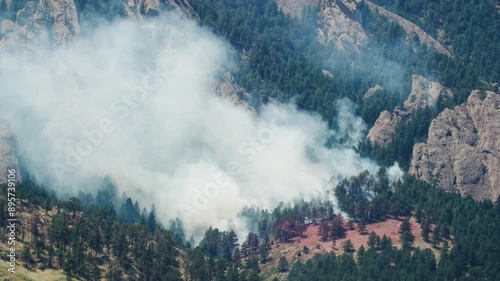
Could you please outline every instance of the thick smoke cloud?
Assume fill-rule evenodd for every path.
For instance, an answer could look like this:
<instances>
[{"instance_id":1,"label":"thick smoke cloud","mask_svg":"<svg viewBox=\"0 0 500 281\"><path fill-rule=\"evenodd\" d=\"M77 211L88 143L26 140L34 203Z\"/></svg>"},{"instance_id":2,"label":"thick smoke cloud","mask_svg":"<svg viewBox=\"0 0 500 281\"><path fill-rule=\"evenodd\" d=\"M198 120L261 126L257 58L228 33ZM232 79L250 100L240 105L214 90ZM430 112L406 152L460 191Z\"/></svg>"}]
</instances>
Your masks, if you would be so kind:
<instances>
[{"instance_id":1,"label":"thick smoke cloud","mask_svg":"<svg viewBox=\"0 0 500 281\"><path fill-rule=\"evenodd\" d=\"M299 196L307 197L322 191L332 176L350 176L365 170L375 172L378 167L370 161L359 157L350 147L362 138L365 128L361 119L350 113L352 106L345 100L338 102L340 131L330 131L320 116L300 111L292 104L272 103L263 107L258 117L242 106L237 106L214 93L214 82L233 66L231 46L194 23L169 14L156 21L144 23L123 21L101 26L69 47L43 52L43 57L24 54L0 54L1 117L8 120L16 133L19 153L29 171L38 181L54 188L61 194L73 194L83 188L89 192L87 178L109 176L117 185L120 192L124 191L145 206L155 203L160 220L165 224L172 218L181 217L189 233L214 224L222 218L234 217L244 205L258 205L270 209L280 201L291 200ZM341 137L346 145L330 148L326 146L328 140Z\"/></svg>"}]
</instances>

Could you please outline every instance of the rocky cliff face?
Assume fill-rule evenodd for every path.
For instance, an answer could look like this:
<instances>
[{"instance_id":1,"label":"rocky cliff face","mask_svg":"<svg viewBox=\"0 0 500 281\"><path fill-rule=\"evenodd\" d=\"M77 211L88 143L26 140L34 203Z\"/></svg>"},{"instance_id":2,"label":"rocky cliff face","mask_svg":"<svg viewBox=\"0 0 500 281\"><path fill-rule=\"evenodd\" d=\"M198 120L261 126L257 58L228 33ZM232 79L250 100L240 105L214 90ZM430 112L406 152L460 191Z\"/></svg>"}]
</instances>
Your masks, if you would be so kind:
<instances>
[{"instance_id":1,"label":"rocky cliff face","mask_svg":"<svg viewBox=\"0 0 500 281\"><path fill-rule=\"evenodd\" d=\"M0 0L0 2L5 1L7 9L15 14L15 20L6 19L0 22L0 50L17 50L35 52L39 46L57 46L69 44L72 41L80 34L80 28L77 11L74 0L34 0L28 1L22 9L15 11L11 1L8 0ZM126 17L136 20L141 20L145 17L155 16L159 14L161 5L164 5L167 9L174 10L189 17L195 17L196 13L186 0L123 0L123 4Z\"/></svg>"},{"instance_id":2,"label":"rocky cliff face","mask_svg":"<svg viewBox=\"0 0 500 281\"><path fill-rule=\"evenodd\" d=\"M188 0L166 0L166 4L172 9L178 12L180 12L188 16L192 17L196 17L196 13L189 3Z\"/></svg>"},{"instance_id":3,"label":"rocky cliff face","mask_svg":"<svg viewBox=\"0 0 500 281\"><path fill-rule=\"evenodd\" d=\"M26 3L25 7L16 12L15 22L7 19L0 22L0 49L26 50L33 51L35 45L43 45L50 44L54 46L64 45L70 43L80 32L80 28L74 0L33 0Z\"/></svg>"},{"instance_id":4,"label":"rocky cliff face","mask_svg":"<svg viewBox=\"0 0 500 281\"><path fill-rule=\"evenodd\" d=\"M319 21L323 27L318 30L318 36L320 41L325 43L334 42L340 49L348 49L353 47L356 49L368 40L367 35L361 24L356 12L358 2L364 2L372 12L377 12L398 24L405 31L408 36L417 36L422 44L423 44L429 49L445 55L449 57L453 57L450 51L435 39L418 26L402 17L379 6L369 1L363 0L320 0L320 12ZM300 14L303 8L316 2L316 4L319 0L296 0L292 1L276 0L279 6L285 13L296 14Z\"/></svg>"},{"instance_id":5,"label":"rocky cliff face","mask_svg":"<svg viewBox=\"0 0 500 281\"><path fill-rule=\"evenodd\" d=\"M450 97L453 95L451 91L437 82L432 82L419 75L412 75L412 89L409 96L402 106L396 107L393 114L387 111L382 112L376 121L373 128L369 131L368 137L370 141L376 143L381 146L384 146L391 142L395 134L396 126L401 122L403 122L409 119L415 114L417 110L435 106L440 97Z\"/></svg>"},{"instance_id":6,"label":"rocky cliff face","mask_svg":"<svg viewBox=\"0 0 500 281\"><path fill-rule=\"evenodd\" d=\"M320 0L276 0L279 9L285 13L294 16L300 17L304 9L304 8L318 6Z\"/></svg>"},{"instance_id":7,"label":"rocky cliff face","mask_svg":"<svg viewBox=\"0 0 500 281\"><path fill-rule=\"evenodd\" d=\"M404 103L403 107L404 111L411 114L415 113L418 109L422 109L428 106L432 107L436 105L437 102L440 97L452 97L453 95L450 89L443 86L437 82L432 82L419 75L412 75L412 89L410 94L407 99Z\"/></svg>"},{"instance_id":8,"label":"rocky cliff face","mask_svg":"<svg viewBox=\"0 0 500 281\"><path fill-rule=\"evenodd\" d=\"M155 16L159 14L160 4L159 0L129 0L124 2L126 16L133 19L143 18L141 17L145 16Z\"/></svg>"},{"instance_id":9,"label":"rocky cliff face","mask_svg":"<svg viewBox=\"0 0 500 281\"><path fill-rule=\"evenodd\" d=\"M489 92L473 91L465 105L458 106L451 110L447 109L440 114L437 118L433 120L429 129L427 143L416 144L413 151L413 159L411 164L410 173L423 180L434 183L446 190L457 191L464 196L469 195L478 200L487 199L496 200L500 194L500 134L500 94Z\"/></svg>"},{"instance_id":10,"label":"rocky cliff face","mask_svg":"<svg viewBox=\"0 0 500 281\"><path fill-rule=\"evenodd\" d=\"M19 168L18 161L15 154L14 145L14 137L12 131L10 127L6 121L0 119L0 183L6 183L7 181L8 169L14 168L16 171L16 178L19 182L21 179L19 172Z\"/></svg>"},{"instance_id":11,"label":"rocky cliff face","mask_svg":"<svg viewBox=\"0 0 500 281\"><path fill-rule=\"evenodd\" d=\"M367 100L378 92L381 91L385 90L384 89L381 85L378 84L374 86L370 88L369 88L363 97L363 101L365 101Z\"/></svg>"},{"instance_id":12,"label":"rocky cliff face","mask_svg":"<svg viewBox=\"0 0 500 281\"><path fill-rule=\"evenodd\" d=\"M158 0L123 0L124 2L125 12L127 17L133 19L141 19L144 17L157 16L160 12L160 8L161 4L165 4L169 9L179 12L179 13L193 18L196 14L192 7L190 5L188 1L184 0L166 0L162 1Z\"/></svg>"},{"instance_id":13,"label":"rocky cliff face","mask_svg":"<svg viewBox=\"0 0 500 281\"><path fill-rule=\"evenodd\" d=\"M398 23L405 31L407 35L412 36L417 36L422 44L426 45L428 49L433 50L437 52L445 55L452 58L452 54L441 44L435 39L418 26L400 16L381 7L369 1L364 0L371 11L377 12L386 17L390 20Z\"/></svg>"},{"instance_id":14,"label":"rocky cliff face","mask_svg":"<svg viewBox=\"0 0 500 281\"><path fill-rule=\"evenodd\" d=\"M233 76L229 72L225 72L216 82L215 79L212 83L212 87L214 91L214 93L232 102L234 105L242 107L249 111L254 117L258 116L257 112L254 107L250 106L248 102L251 98L251 94L247 92L247 90L236 83Z\"/></svg>"},{"instance_id":15,"label":"rocky cliff face","mask_svg":"<svg viewBox=\"0 0 500 281\"><path fill-rule=\"evenodd\" d=\"M0 22L0 59L2 51L11 51L37 53L40 47L55 47L68 44L76 38L80 32L80 28L74 0L34 0L28 1L24 7L15 12L15 21L7 19ZM7 168L14 168L19 172L18 161L14 152L13 134L7 122L5 121L0 121L0 182L6 182ZM21 180L19 173L16 177ZM14 8L7 5L8 9Z\"/></svg>"},{"instance_id":16,"label":"rocky cliff face","mask_svg":"<svg viewBox=\"0 0 500 281\"><path fill-rule=\"evenodd\" d=\"M356 48L367 41L367 36L356 16L356 1L352 0L321 0L320 5L320 21L324 27L319 30L320 41L326 42L334 42L339 48L344 49L352 47Z\"/></svg>"}]
</instances>

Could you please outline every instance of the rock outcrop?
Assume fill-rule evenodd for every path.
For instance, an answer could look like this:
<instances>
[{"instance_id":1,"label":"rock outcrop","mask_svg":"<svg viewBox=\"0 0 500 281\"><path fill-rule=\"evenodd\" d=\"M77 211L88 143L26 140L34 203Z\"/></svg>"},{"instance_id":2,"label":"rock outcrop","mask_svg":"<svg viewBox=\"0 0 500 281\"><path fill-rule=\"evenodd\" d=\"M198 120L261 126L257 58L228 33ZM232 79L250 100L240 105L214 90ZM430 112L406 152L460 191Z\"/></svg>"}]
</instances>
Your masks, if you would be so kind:
<instances>
[{"instance_id":1,"label":"rock outcrop","mask_svg":"<svg viewBox=\"0 0 500 281\"><path fill-rule=\"evenodd\" d=\"M17 11L15 18L15 22L7 19L3 20L0 24L0 49L26 50L31 51L38 45L48 45L57 46L67 44L80 34L80 27L78 21L78 17L75 5L74 0L33 0L27 2L24 8Z\"/></svg>"},{"instance_id":2,"label":"rock outcrop","mask_svg":"<svg viewBox=\"0 0 500 281\"><path fill-rule=\"evenodd\" d=\"M159 0L129 0L124 4L125 8L125 12L127 16L132 19L136 19L141 18L144 16L155 16L159 14L160 4Z\"/></svg>"},{"instance_id":3,"label":"rock outcrop","mask_svg":"<svg viewBox=\"0 0 500 281\"><path fill-rule=\"evenodd\" d=\"M433 183L448 191L457 191L464 196L469 195L478 200L488 199L496 200L500 194L500 94L488 91L484 92L475 90L470 95L466 104L450 109L444 110L437 118L433 120L429 129L427 143L419 143L414 146L410 173L422 180Z\"/></svg>"},{"instance_id":4,"label":"rock outcrop","mask_svg":"<svg viewBox=\"0 0 500 281\"><path fill-rule=\"evenodd\" d=\"M385 146L391 142L395 135L395 131L396 127L399 123L401 121L401 117L395 114L391 114L389 111L385 110L385 111L381 112L373 127L369 131L368 137L370 141L377 144L381 146Z\"/></svg>"},{"instance_id":5,"label":"rock outcrop","mask_svg":"<svg viewBox=\"0 0 500 281\"><path fill-rule=\"evenodd\" d=\"M301 17L302 13L305 8L310 7L318 6L320 0L276 0L279 9L285 13L293 16L300 17Z\"/></svg>"},{"instance_id":6,"label":"rock outcrop","mask_svg":"<svg viewBox=\"0 0 500 281\"><path fill-rule=\"evenodd\" d=\"M166 3L169 7L171 9L184 14L190 17L196 17L197 15L196 11L195 11L189 3L188 0L166 0Z\"/></svg>"},{"instance_id":7,"label":"rock outcrop","mask_svg":"<svg viewBox=\"0 0 500 281\"><path fill-rule=\"evenodd\" d=\"M16 180L21 182L21 177L19 173L19 168L18 161L15 154L14 143L14 138L13 133L9 125L6 121L0 119L0 183L7 183L8 169L14 168L16 171Z\"/></svg>"},{"instance_id":8,"label":"rock outcrop","mask_svg":"<svg viewBox=\"0 0 500 281\"><path fill-rule=\"evenodd\" d=\"M440 97L452 97L453 95L450 89L443 86L437 82L433 82L429 81L425 78L419 75L412 75L412 89L410 94L407 99L404 103L403 107L404 111L411 114L415 113L418 109L422 109L428 106L431 107L435 106L437 102Z\"/></svg>"},{"instance_id":9,"label":"rock outcrop","mask_svg":"<svg viewBox=\"0 0 500 281\"><path fill-rule=\"evenodd\" d=\"M384 89L381 85L378 84L374 86L370 88L369 88L363 97L364 102L365 101L367 100L378 92L381 91L385 90Z\"/></svg>"},{"instance_id":10,"label":"rock outcrop","mask_svg":"<svg viewBox=\"0 0 500 281\"><path fill-rule=\"evenodd\" d=\"M13 20L6 19L0 22L0 50L11 50L35 52L39 46L58 46L68 44L76 38L80 32L80 26L78 20L78 16L74 0L31 0L26 3L25 7L17 11L13 11L16 16ZM144 18L158 15L162 7L176 11L189 17L195 17L196 14L194 10L186 0L123 0L124 12L126 17L136 20L140 20ZM9 0L0 0L5 2L10 12L13 8Z\"/></svg>"},{"instance_id":11,"label":"rock outcrop","mask_svg":"<svg viewBox=\"0 0 500 281\"><path fill-rule=\"evenodd\" d=\"M385 9L384 8L373 3L365 0L365 2L371 11L377 12L382 15L388 18L389 20L397 22L400 27L405 31L408 36L417 36L422 44L426 45L428 49L433 50L449 57L453 57L449 50L444 47L444 46L418 26L411 22L396 14Z\"/></svg>"},{"instance_id":12,"label":"rock outcrop","mask_svg":"<svg viewBox=\"0 0 500 281\"><path fill-rule=\"evenodd\" d=\"M235 105L242 107L249 111L254 117L258 117L257 111L248 102L251 98L251 94L247 92L247 90L236 83L233 76L229 72L225 72L219 80L213 81L212 85L214 93L230 101Z\"/></svg>"},{"instance_id":13,"label":"rock outcrop","mask_svg":"<svg viewBox=\"0 0 500 281\"><path fill-rule=\"evenodd\" d=\"M368 135L369 140L381 146L385 146L391 142L395 134L396 127L400 122L404 122L410 119L415 114L417 110L435 106L440 97L445 98L454 96L451 91L437 82L431 82L419 75L412 75L412 89L410 94L402 106L397 106L392 114L388 111L383 111L369 132Z\"/></svg>"},{"instance_id":14,"label":"rock outcrop","mask_svg":"<svg viewBox=\"0 0 500 281\"><path fill-rule=\"evenodd\" d=\"M124 0L125 13L127 17L135 20L139 19L143 19L143 17L147 17L156 16L160 13L161 5L165 4L168 9L176 11L182 14L193 18L196 14L194 10L186 0L167 0L160 3L160 0Z\"/></svg>"},{"instance_id":15,"label":"rock outcrop","mask_svg":"<svg viewBox=\"0 0 500 281\"><path fill-rule=\"evenodd\" d=\"M324 27L318 31L321 42L333 42L341 49L348 49L354 47L354 50L367 41L367 36L356 16L356 1L352 0L321 0L320 5L320 21Z\"/></svg>"}]
</instances>

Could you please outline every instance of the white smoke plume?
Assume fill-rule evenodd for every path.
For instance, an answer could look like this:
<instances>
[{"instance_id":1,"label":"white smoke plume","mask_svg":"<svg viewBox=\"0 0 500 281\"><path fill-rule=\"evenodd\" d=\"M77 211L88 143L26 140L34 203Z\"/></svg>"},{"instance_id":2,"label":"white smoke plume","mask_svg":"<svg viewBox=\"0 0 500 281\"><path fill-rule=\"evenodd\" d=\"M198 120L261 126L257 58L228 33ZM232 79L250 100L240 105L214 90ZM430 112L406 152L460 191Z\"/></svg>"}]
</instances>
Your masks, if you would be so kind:
<instances>
[{"instance_id":1,"label":"white smoke plume","mask_svg":"<svg viewBox=\"0 0 500 281\"><path fill-rule=\"evenodd\" d=\"M145 206L155 203L161 222L165 224L172 218L181 217L188 233L214 224L221 219L235 217L245 204L272 208L280 201L287 201L302 196L307 197L321 191L332 176L351 176L365 170L375 172L378 167L346 146L329 148L325 145L328 139L338 135L347 136L345 140L349 145L359 142L365 128L360 118L348 112L353 108L344 101L339 103L339 121L342 132L331 131L320 116L298 110L293 104L272 103L264 107L258 117L214 93L213 82L227 69L233 67L232 50L226 42L190 21L168 13L157 20L144 23L121 21L99 26L96 30L68 47L43 52L44 57L21 54L0 54L1 116L10 122L18 141L18 151L30 173L40 182L55 189L61 194L73 194L85 187L85 192L90 191L85 183L87 178L109 176L117 185L120 192L124 191Z\"/></svg>"},{"instance_id":2,"label":"white smoke plume","mask_svg":"<svg viewBox=\"0 0 500 281\"><path fill-rule=\"evenodd\" d=\"M400 167L398 162L394 162L394 164L386 169L386 173L388 177L390 182L392 183L402 179L404 175L404 173Z\"/></svg>"}]
</instances>

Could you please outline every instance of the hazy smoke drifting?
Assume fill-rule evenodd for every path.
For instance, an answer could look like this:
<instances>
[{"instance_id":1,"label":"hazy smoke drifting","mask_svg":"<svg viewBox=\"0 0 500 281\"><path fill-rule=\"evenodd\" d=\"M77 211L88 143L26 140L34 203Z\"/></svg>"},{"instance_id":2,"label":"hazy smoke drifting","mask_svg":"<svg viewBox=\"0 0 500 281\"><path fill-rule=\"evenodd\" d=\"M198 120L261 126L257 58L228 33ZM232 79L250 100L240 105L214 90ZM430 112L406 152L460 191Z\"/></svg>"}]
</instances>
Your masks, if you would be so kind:
<instances>
[{"instance_id":1,"label":"hazy smoke drifting","mask_svg":"<svg viewBox=\"0 0 500 281\"><path fill-rule=\"evenodd\" d=\"M353 144L363 137L364 125L360 118L352 115L346 101L339 102L339 121L342 132L331 132L320 116L300 111L293 105L275 104L264 106L259 117L214 94L213 81L231 66L230 48L225 42L193 23L170 14L155 22L139 23L123 21L100 27L68 48L45 52L44 58L26 55L2 54L0 58L1 115L10 122L17 136L19 151L31 173L40 181L63 193L73 193L79 190L89 176L109 176L117 183L120 190L137 199L144 206L156 205L161 221L166 224L170 218L181 217L189 231L216 223L221 217L233 217L246 204L256 204L270 209L277 202L316 193L322 190L326 182L334 175L350 176L365 170L376 171L377 166L368 160L362 159L350 148L325 148L327 139L341 135L347 145Z\"/></svg>"}]
</instances>

